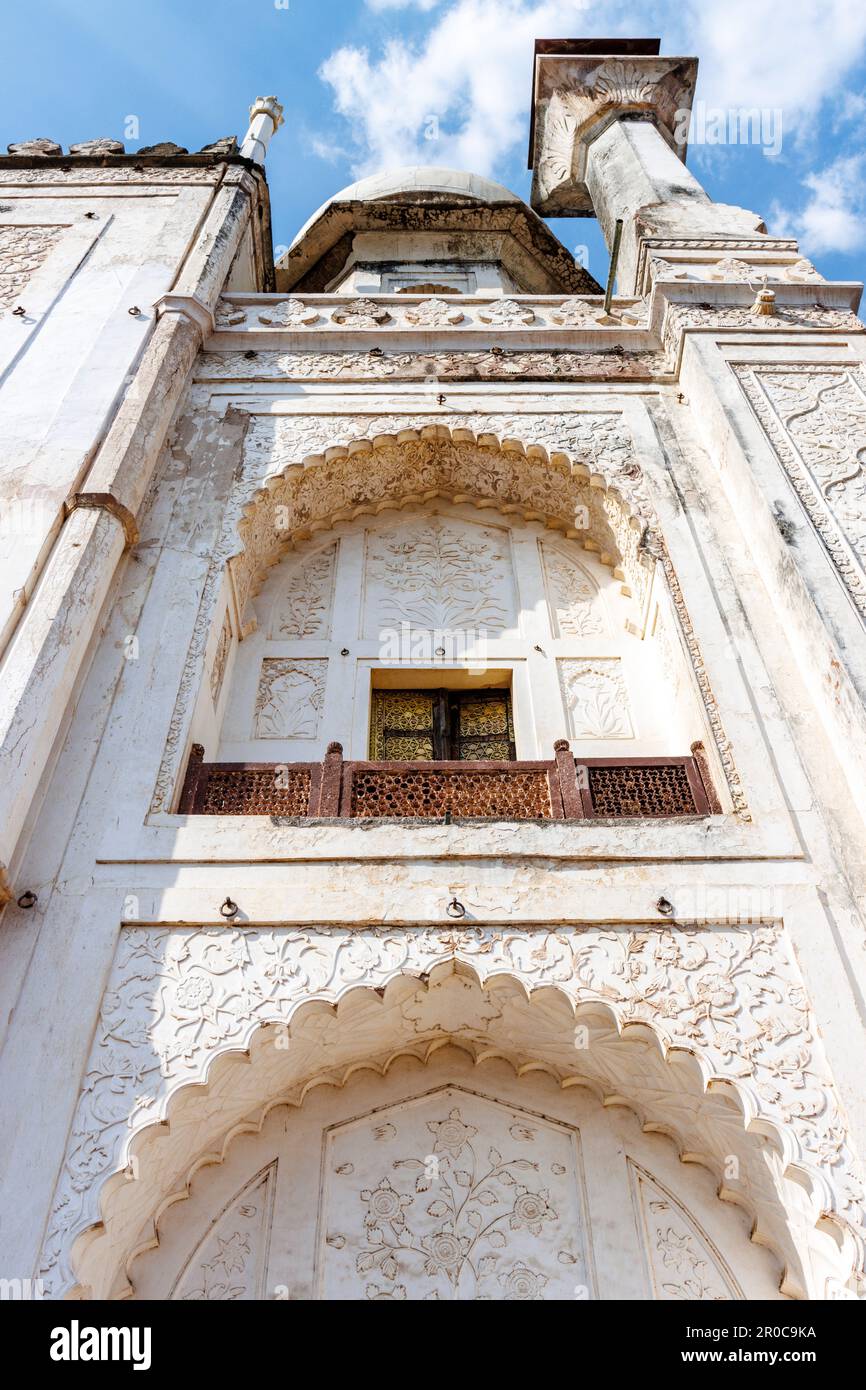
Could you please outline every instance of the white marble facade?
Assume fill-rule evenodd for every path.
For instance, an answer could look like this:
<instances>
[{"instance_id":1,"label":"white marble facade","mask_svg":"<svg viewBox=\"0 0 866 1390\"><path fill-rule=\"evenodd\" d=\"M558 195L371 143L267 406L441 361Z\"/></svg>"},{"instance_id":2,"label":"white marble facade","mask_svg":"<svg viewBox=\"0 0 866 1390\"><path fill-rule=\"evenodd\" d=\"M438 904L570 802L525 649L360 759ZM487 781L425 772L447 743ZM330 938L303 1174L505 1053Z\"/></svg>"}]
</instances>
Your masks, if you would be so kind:
<instances>
[{"instance_id":1,"label":"white marble facade","mask_svg":"<svg viewBox=\"0 0 866 1390\"><path fill-rule=\"evenodd\" d=\"M618 295L611 306L528 206L491 181L445 170L393 171L343 191L312 217L274 272L266 243L264 151L280 120L274 98L257 100L244 150L188 161L0 162L0 435L3 445L0 625L0 1118L4 1278L41 1279L50 1298L508 1300L855 1298L864 1294L866 891L866 578L862 482L866 389L858 287L825 281L792 240L767 236L755 214L676 193L666 122L695 77L688 60L644 59L638 124L610 57L541 57L537 81L535 207L584 212L591 182L602 226L627 220ZM517 759L551 759L558 739L584 758L679 757L701 743L719 807L705 818L421 823L178 813L191 750L213 763L319 763L334 741L356 762L368 759L373 692L414 685L511 690ZM752 279L772 280L772 312L756 314ZM75 378L56 369L76 344Z\"/></svg>"}]
</instances>

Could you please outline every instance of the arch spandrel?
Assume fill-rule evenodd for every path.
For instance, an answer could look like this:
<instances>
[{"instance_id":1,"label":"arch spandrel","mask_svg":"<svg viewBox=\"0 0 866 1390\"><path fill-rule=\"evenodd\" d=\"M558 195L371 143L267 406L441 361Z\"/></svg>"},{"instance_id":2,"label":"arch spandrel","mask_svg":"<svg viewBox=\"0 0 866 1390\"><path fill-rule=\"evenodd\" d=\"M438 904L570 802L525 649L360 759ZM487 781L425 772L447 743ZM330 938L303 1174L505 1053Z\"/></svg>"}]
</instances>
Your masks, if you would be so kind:
<instances>
[{"instance_id":1,"label":"arch spandrel","mask_svg":"<svg viewBox=\"0 0 866 1390\"><path fill-rule=\"evenodd\" d=\"M445 1041L455 1041L477 1059L499 1055L521 1072L542 1067L563 1086L589 1086L605 1104L627 1104L646 1128L670 1135L684 1159L710 1167L725 1199L743 1205L754 1221L754 1239L774 1250L786 1268L784 1291L799 1297L825 1297L829 1278L841 1289L850 1278L860 1247L859 1178L847 1145L845 1123L783 930L763 928L475 929L458 933L436 928L283 930L125 928L97 1032L42 1261L52 1295L77 1283L99 1297L122 1291L125 1263L152 1240L160 1212L184 1194L192 1170L220 1160L233 1134L258 1123L273 1103L298 1104L318 1084L340 1085L360 1067L387 1068L394 1055L426 1056ZM586 1046L576 1047L577 1028L586 1028Z\"/></svg>"}]
</instances>

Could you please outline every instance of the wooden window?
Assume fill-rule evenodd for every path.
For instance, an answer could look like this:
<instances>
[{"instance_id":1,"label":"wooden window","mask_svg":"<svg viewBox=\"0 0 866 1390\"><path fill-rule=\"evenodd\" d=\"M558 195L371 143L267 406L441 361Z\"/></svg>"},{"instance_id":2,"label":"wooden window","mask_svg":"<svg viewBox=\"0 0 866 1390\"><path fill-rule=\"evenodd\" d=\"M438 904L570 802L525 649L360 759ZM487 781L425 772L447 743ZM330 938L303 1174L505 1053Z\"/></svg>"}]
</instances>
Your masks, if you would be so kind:
<instances>
[{"instance_id":1,"label":"wooden window","mask_svg":"<svg viewBox=\"0 0 866 1390\"><path fill-rule=\"evenodd\" d=\"M513 761L516 757L510 690L452 690L444 689L397 690L374 689L373 693L370 758L374 761L415 761L474 760Z\"/></svg>"}]
</instances>

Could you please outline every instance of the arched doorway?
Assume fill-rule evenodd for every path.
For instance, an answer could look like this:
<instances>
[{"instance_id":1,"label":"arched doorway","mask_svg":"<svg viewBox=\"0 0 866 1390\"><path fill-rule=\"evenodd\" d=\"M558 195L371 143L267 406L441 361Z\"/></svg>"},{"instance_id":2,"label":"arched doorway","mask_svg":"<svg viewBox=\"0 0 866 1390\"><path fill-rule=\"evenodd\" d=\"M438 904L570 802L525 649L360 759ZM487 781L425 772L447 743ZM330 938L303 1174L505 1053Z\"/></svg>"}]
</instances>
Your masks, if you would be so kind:
<instances>
[{"instance_id":1,"label":"arched doorway","mask_svg":"<svg viewBox=\"0 0 866 1390\"><path fill-rule=\"evenodd\" d=\"M424 1061L403 1054L384 1073L361 1067L340 1087L318 1086L299 1108L276 1105L258 1131L233 1140L221 1165L202 1169L193 1177L189 1199L168 1209L160 1223L159 1245L131 1263L134 1297L165 1300L323 1299L510 1301L624 1299L722 1300L779 1298L780 1265L772 1255L749 1242L750 1220L742 1211L716 1199L716 1184L706 1169L681 1163L669 1138L643 1132L636 1116L620 1105L605 1107L583 1086L562 1089L550 1075L533 1069L521 1076L502 1058L474 1062L464 1050L449 1044Z\"/></svg>"}]
</instances>

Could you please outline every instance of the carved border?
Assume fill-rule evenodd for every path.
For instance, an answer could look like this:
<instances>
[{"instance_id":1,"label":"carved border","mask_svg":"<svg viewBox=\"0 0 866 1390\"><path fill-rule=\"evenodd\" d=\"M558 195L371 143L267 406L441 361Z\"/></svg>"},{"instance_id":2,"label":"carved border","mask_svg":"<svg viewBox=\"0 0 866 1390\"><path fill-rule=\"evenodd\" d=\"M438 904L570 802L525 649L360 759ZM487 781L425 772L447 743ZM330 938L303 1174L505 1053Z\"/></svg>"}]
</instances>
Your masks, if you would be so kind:
<instances>
[{"instance_id":1,"label":"carved border","mask_svg":"<svg viewBox=\"0 0 866 1390\"><path fill-rule=\"evenodd\" d=\"M731 364L731 368L758 422L789 479L853 602L862 619L866 622L866 583L861 568L851 555L849 542L828 505L816 488L810 474L774 406L760 384L761 377L781 374L813 378L849 376L854 379L861 392L866 392L859 367L854 364L776 363L772 364Z\"/></svg>"},{"instance_id":2,"label":"carved border","mask_svg":"<svg viewBox=\"0 0 866 1390\"><path fill-rule=\"evenodd\" d=\"M72 1250L76 1238L102 1221L110 1225L108 1177L125 1172L137 1133L170 1122L173 1098L193 1085L206 1085L218 1058L244 1055L263 1026L289 1027L298 1008L314 999L334 1004L361 986L382 995L389 982L408 977L424 988L431 971L460 960L480 984L507 976L527 991L557 989L575 1009L589 1004L605 1013L616 1032L637 1024L653 1033L663 1060L673 1051L690 1054L700 1064L690 1083L680 1071L678 1084L705 1092L725 1086L739 1107L738 1130L746 1143L752 1134L759 1170L764 1161L763 1135L774 1134L783 1169L796 1167L799 1197L788 1210L802 1224L804 1186L813 1194L813 1221L829 1214L864 1247L863 1185L814 1016L786 933L778 923L753 925L508 927L481 925L463 930L435 926L318 928L126 927L121 932L74 1118L41 1262L44 1275L67 1286L73 1281ZM592 1074L591 1051L578 1063L564 1064L563 1076ZM729 1154L732 1134L725 1123L717 1138L720 1153ZM766 1178L756 1185L780 1204L781 1190L766 1185ZM433 1022L425 1031L433 1042L445 1025Z\"/></svg>"}]
</instances>

